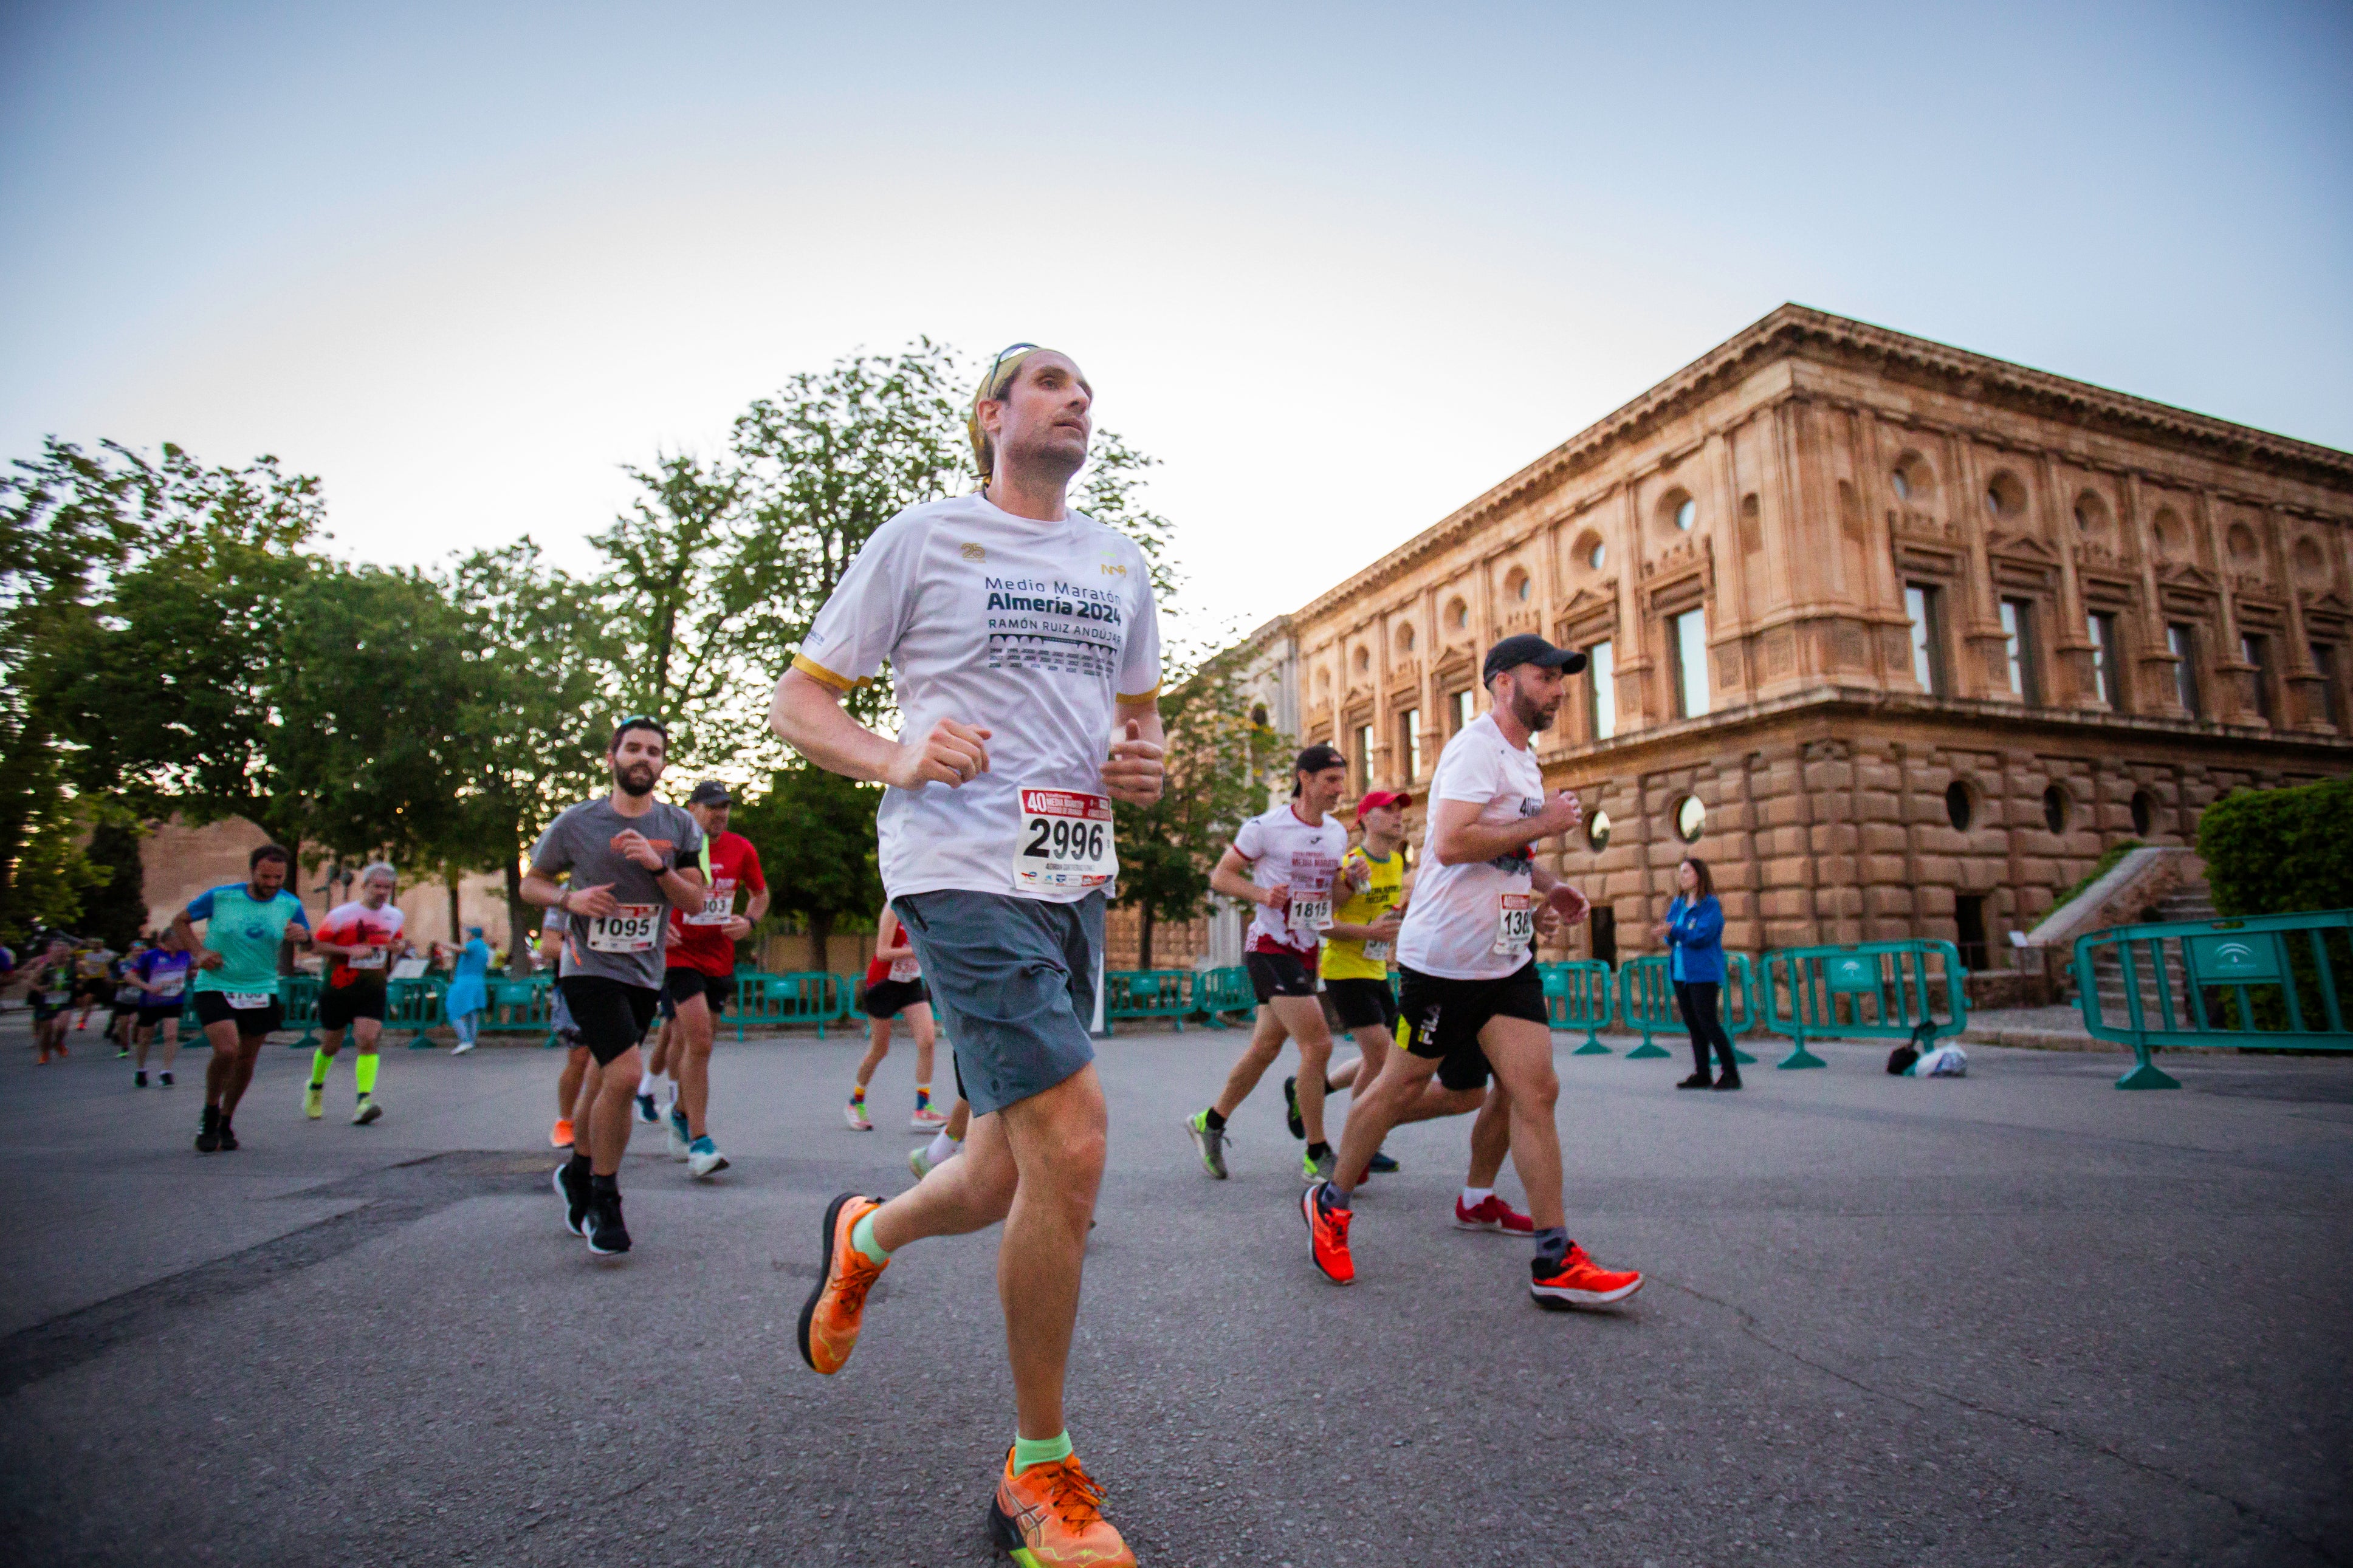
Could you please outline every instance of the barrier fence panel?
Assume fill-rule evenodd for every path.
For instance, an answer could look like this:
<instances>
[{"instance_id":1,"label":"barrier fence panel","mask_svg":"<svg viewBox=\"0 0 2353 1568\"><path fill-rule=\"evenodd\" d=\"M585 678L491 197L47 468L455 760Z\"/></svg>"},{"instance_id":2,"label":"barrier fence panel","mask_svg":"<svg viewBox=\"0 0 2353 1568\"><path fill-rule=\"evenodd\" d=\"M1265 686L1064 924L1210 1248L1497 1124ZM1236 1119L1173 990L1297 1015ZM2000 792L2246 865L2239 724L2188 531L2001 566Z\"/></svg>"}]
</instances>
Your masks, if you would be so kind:
<instances>
[{"instance_id":1,"label":"barrier fence panel","mask_svg":"<svg viewBox=\"0 0 2353 1568\"><path fill-rule=\"evenodd\" d=\"M487 1001L481 1026L484 1032L522 1032L546 1034L552 1030L552 977L534 976L522 979L501 978L487 982Z\"/></svg>"},{"instance_id":2,"label":"barrier fence panel","mask_svg":"<svg viewBox=\"0 0 2353 1568\"><path fill-rule=\"evenodd\" d=\"M1234 966L1196 972L1189 1011L1204 1016L1209 1027L1221 1029L1229 1026L1222 1015L1233 1012L1255 1014L1255 995L1245 967Z\"/></svg>"},{"instance_id":3,"label":"barrier fence panel","mask_svg":"<svg viewBox=\"0 0 2353 1568\"><path fill-rule=\"evenodd\" d=\"M443 1000L447 988L447 980L430 974L416 980L396 980L388 983L385 1029L405 1027L416 1030L408 1048L417 1049L429 1048L428 1030L445 1022Z\"/></svg>"},{"instance_id":4,"label":"barrier fence panel","mask_svg":"<svg viewBox=\"0 0 2353 1568\"><path fill-rule=\"evenodd\" d=\"M849 989L841 976L828 973L804 972L782 974L756 973L739 977L738 1005L741 1016L754 1022L779 1026L815 1025L820 1040L824 1037L826 1025L848 1017Z\"/></svg>"},{"instance_id":5,"label":"barrier fence panel","mask_svg":"<svg viewBox=\"0 0 2353 1568\"><path fill-rule=\"evenodd\" d=\"M2264 1049L2353 1050L2345 994L2353 986L2353 910L2198 921L2133 925L2093 932L2076 940L2073 966L2086 1030L2095 1037L2132 1047L2137 1062L2116 1084L2122 1089L2176 1089L2179 1083L2153 1066L2151 1051L2173 1045ZM2113 1009L2102 984L2122 989Z\"/></svg>"},{"instance_id":6,"label":"barrier fence panel","mask_svg":"<svg viewBox=\"0 0 2353 1568\"><path fill-rule=\"evenodd\" d=\"M1588 1039L1572 1053L1577 1055L1611 1054L1610 1049L1599 1042L1597 1032L1611 1024L1614 986L1611 966L1605 962L1590 960L1542 964L1537 967L1544 986L1548 1021L1554 1030L1568 1032L1585 1028Z\"/></svg>"},{"instance_id":7,"label":"barrier fence panel","mask_svg":"<svg viewBox=\"0 0 2353 1568\"><path fill-rule=\"evenodd\" d=\"M289 1045L290 1049L311 1049L318 1043L316 1029L319 1017L319 997L322 985L317 977L306 974L280 976L278 989L281 1010L281 1028L290 1028L300 1026L303 1030L301 1037Z\"/></svg>"},{"instance_id":8,"label":"barrier fence panel","mask_svg":"<svg viewBox=\"0 0 2353 1568\"><path fill-rule=\"evenodd\" d=\"M1807 1038L1917 1038L1924 1048L1934 1040L1960 1034L1967 1025L1966 971L1953 942L1914 940L1778 950L1766 955L1766 1027L1792 1038L1794 1048L1778 1068L1822 1068L1828 1064L1806 1048ZM1940 964L1948 1018L1940 1023L1934 1016L1933 1003L1937 983L1931 975L1931 959Z\"/></svg>"},{"instance_id":9,"label":"barrier fence panel","mask_svg":"<svg viewBox=\"0 0 2353 1568\"><path fill-rule=\"evenodd\" d=\"M1105 1020L1109 1021L1162 1016L1172 1020L1176 1029L1181 1032L1184 1016L1190 1005L1193 974L1189 970L1170 969L1147 971L1106 971Z\"/></svg>"},{"instance_id":10,"label":"barrier fence panel","mask_svg":"<svg viewBox=\"0 0 2353 1568\"><path fill-rule=\"evenodd\" d=\"M1681 1016L1671 981L1668 957L1662 954L1639 957L1625 961L1619 968L1618 1026L1623 1031L1641 1033L1641 1043L1629 1054L1628 1060L1665 1058L1672 1054L1653 1042L1653 1033L1682 1028Z\"/></svg>"}]
</instances>

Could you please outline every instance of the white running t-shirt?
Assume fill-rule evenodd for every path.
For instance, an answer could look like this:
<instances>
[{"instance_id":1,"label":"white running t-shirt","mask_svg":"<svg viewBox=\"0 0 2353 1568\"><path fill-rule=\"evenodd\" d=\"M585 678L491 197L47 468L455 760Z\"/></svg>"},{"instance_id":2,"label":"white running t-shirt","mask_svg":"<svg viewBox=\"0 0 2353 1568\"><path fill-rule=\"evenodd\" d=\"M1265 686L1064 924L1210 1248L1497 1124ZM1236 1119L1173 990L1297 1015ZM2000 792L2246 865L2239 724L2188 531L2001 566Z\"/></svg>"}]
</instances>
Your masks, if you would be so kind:
<instances>
[{"instance_id":1,"label":"white running t-shirt","mask_svg":"<svg viewBox=\"0 0 2353 1568\"><path fill-rule=\"evenodd\" d=\"M1287 884L1292 897L1288 909L1257 903L1248 935L1250 951L1294 952L1313 963L1318 955L1322 928L1330 925L1335 903L1335 879L1347 847L1347 829L1328 813L1315 825L1303 820L1290 804L1246 820L1235 838L1235 849L1250 863L1251 882L1263 889Z\"/></svg>"},{"instance_id":2,"label":"white running t-shirt","mask_svg":"<svg viewBox=\"0 0 2353 1568\"><path fill-rule=\"evenodd\" d=\"M941 718L988 730L990 771L957 787L935 782L913 791L887 788L878 814L880 870L891 897L949 888L1070 903L1103 884L1082 879L1116 868L1100 801L1116 704L1150 701L1160 685L1160 640L1147 562L1134 540L1074 510L1058 523L1015 517L975 494L913 506L882 525L858 552L802 643L793 667L840 692L874 679L887 659L908 739L923 737ZM1017 880L1018 868L1081 866L1063 885ZM1023 850L1039 847L1042 821L1060 857L1016 865ZM1071 847L1092 830L1092 847Z\"/></svg>"},{"instance_id":3,"label":"white running t-shirt","mask_svg":"<svg viewBox=\"0 0 2353 1568\"><path fill-rule=\"evenodd\" d=\"M1486 826L1511 823L1541 811L1546 795L1540 768L1530 750L1509 744L1489 713L1482 715L1445 744L1428 795L1432 805L1413 895L1398 934L1397 951L1399 964L1421 973L1450 979L1495 979L1514 973L1527 962L1533 943L1520 942L1494 951L1506 932L1507 900L1532 900L1532 854L1527 848L1487 861L1448 865L1440 863L1431 844L1437 828L1436 801L1468 801L1483 805L1478 820ZM1534 904L1523 902L1526 923L1532 922Z\"/></svg>"}]
</instances>

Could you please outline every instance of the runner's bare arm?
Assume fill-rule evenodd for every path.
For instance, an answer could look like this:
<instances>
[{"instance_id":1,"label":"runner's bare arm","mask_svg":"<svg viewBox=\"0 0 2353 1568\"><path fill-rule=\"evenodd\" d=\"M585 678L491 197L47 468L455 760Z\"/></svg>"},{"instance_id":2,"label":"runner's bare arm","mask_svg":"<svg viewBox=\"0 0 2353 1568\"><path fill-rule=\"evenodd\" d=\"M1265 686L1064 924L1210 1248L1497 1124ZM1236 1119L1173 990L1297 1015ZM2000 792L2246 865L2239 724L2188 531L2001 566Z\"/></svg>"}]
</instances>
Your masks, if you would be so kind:
<instances>
[{"instance_id":1,"label":"runner's bare arm","mask_svg":"<svg viewBox=\"0 0 2353 1568\"><path fill-rule=\"evenodd\" d=\"M1575 924L1586 919L1590 910L1589 900L1577 888L1539 864L1531 868L1532 888L1546 899L1546 910L1567 923Z\"/></svg>"},{"instance_id":2,"label":"runner's bare arm","mask_svg":"<svg viewBox=\"0 0 2353 1568\"><path fill-rule=\"evenodd\" d=\"M611 914L618 905L609 890L610 884L568 888L559 885L553 878L534 867L524 875L519 889L525 902L543 907L556 907L567 912L596 918Z\"/></svg>"},{"instance_id":3,"label":"runner's bare arm","mask_svg":"<svg viewBox=\"0 0 2353 1568\"><path fill-rule=\"evenodd\" d=\"M915 790L933 781L956 786L990 769L986 745L993 731L944 718L920 739L896 742L860 724L840 708L839 692L798 670L791 670L779 682L771 704L771 727L780 738L818 766L850 778Z\"/></svg>"},{"instance_id":4,"label":"runner's bare arm","mask_svg":"<svg viewBox=\"0 0 2353 1568\"><path fill-rule=\"evenodd\" d=\"M1165 784L1165 732L1155 702L1148 700L1138 703L1118 703L1115 711L1114 731L1122 737L1113 741L1103 774L1106 794L1129 804L1149 806L1159 799Z\"/></svg>"},{"instance_id":5,"label":"runner's bare arm","mask_svg":"<svg viewBox=\"0 0 2353 1568\"><path fill-rule=\"evenodd\" d=\"M1326 940L1356 941L1392 941L1402 925L1402 914L1393 908L1384 912L1380 920L1369 924L1356 924L1335 921L1323 931Z\"/></svg>"},{"instance_id":6,"label":"runner's bare arm","mask_svg":"<svg viewBox=\"0 0 2353 1568\"><path fill-rule=\"evenodd\" d=\"M1514 852L1537 840L1570 830L1582 821L1582 805L1569 793L1562 790L1534 815L1510 822L1488 825L1478 820L1484 807L1476 801L1442 800L1433 803L1433 831L1430 841L1431 851L1441 864L1455 865L1491 859Z\"/></svg>"},{"instance_id":7,"label":"runner's bare arm","mask_svg":"<svg viewBox=\"0 0 2353 1568\"><path fill-rule=\"evenodd\" d=\"M193 923L185 910L174 914L172 924L174 931L183 949L191 954L193 966L201 969L216 968L222 961L195 936Z\"/></svg>"},{"instance_id":8,"label":"runner's bare arm","mask_svg":"<svg viewBox=\"0 0 2353 1568\"><path fill-rule=\"evenodd\" d=\"M1238 847L1229 845L1211 874L1210 884L1213 890L1234 899L1279 907L1288 901L1289 889L1287 885L1261 889L1250 880L1249 870L1251 862L1243 857Z\"/></svg>"},{"instance_id":9,"label":"runner's bare arm","mask_svg":"<svg viewBox=\"0 0 2353 1568\"><path fill-rule=\"evenodd\" d=\"M701 870L696 866L664 870L657 877L658 884L673 907L682 910L698 910L703 902L706 889Z\"/></svg>"}]
</instances>

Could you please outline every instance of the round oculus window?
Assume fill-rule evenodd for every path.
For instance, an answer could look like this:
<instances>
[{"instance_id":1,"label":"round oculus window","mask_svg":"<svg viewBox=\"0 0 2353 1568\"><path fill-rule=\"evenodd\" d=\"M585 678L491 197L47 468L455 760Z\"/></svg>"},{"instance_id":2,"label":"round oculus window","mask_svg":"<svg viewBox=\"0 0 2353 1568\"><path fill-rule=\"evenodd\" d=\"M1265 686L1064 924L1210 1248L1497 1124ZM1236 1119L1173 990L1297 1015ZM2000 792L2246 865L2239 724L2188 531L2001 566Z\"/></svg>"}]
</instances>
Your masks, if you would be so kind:
<instances>
[{"instance_id":1,"label":"round oculus window","mask_svg":"<svg viewBox=\"0 0 2353 1568\"><path fill-rule=\"evenodd\" d=\"M1679 531L1690 531L1695 524L1696 510L1695 501L1686 498L1677 508L1673 515L1674 525Z\"/></svg>"},{"instance_id":2,"label":"round oculus window","mask_svg":"<svg viewBox=\"0 0 2353 1568\"><path fill-rule=\"evenodd\" d=\"M1949 824L1957 831L1968 831L1973 819L1974 805L1968 784L1954 780L1944 794Z\"/></svg>"},{"instance_id":3,"label":"round oculus window","mask_svg":"<svg viewBox=\"0 0 2353 1568\"><path fill-rule=\"evenodd\" d=\"M1705 805L1695 795L1686 795L1676 805L1673 816L1674 829L1678 837L1686 843L1695 842L1703 833L1706 813Z\"/></svg>"},{"instance_id":4,"label":"round oculus window","mask_svg":"<svg viewBox=\"0 0 2353 1568\"><path fill-rule=\"evenodd\" d=\"M1603 849L1609 843L1612 830L1610 817L1605 809L1594 813L1587 821L1586 831L1589 847L1597 852Z\"/></svg>"}]
</instances>

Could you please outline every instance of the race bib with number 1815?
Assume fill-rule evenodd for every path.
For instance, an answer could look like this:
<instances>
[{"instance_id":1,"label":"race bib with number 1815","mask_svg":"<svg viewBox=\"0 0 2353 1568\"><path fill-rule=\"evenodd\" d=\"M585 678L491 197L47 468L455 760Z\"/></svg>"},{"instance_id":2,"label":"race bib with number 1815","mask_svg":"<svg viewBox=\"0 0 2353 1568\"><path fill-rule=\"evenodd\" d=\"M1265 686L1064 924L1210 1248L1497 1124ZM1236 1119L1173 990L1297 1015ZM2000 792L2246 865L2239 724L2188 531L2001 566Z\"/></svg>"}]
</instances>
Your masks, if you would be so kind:
<instances>
[{"instance_id":1,"label":"race bib with number 1815","mask_svg":"<svg viewBox=\"0 0 2353 1568\"><path fill-rule=\"evenodd\" d=\"M1016 889L1090 889L1108 884L1118 871L1111 802L1107 796L1074 791L1024 788L1019 790L1020 820L1013 858L1012 879Z\"/></svg>"}]
</instances>

